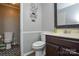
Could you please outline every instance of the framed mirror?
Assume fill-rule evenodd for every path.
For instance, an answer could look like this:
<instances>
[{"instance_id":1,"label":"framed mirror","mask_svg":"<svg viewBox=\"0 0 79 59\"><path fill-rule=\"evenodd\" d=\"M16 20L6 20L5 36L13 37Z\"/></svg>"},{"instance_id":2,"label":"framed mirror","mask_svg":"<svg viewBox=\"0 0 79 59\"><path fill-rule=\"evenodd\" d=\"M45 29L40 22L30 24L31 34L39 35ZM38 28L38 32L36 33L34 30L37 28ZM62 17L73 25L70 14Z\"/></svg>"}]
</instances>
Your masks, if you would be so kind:
<instances>
[{"instance_id":1,"label":"framed mirror","mask_svg":"<svg viewBox=\"0 0 79 59\"><path fill-rule=\"evenodd\" d=\"M79 26L79 4L71 3L56 3L54 4L55 10L55 27L60 28L78 28Z\"/></svg>"}]
</instances>

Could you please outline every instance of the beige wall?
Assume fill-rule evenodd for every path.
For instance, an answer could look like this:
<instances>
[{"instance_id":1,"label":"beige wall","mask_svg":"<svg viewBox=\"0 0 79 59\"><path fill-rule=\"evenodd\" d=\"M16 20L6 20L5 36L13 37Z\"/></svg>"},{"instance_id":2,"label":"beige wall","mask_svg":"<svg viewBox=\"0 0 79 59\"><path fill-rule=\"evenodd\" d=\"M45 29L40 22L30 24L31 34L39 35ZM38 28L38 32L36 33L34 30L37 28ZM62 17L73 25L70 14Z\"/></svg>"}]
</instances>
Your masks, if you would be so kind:
<instances>
[{"instance_id":1,"label":"beige wall","mask_svg":"<svg viewBox=\"0 0 79 59\"><path fill-rule=\"evenodd\" d=\"M19 26L20 28L19 23L20 23L19 20L20 22L19 15L19 9L9 8L11 7L1 6L0 4L0 33L9 32L14 32L15 34L16 39L15 37L16 41L16 43L20 43L17 41L21 40L19 38L19 30L20 30Z\"/></svg>"}]
</instances>

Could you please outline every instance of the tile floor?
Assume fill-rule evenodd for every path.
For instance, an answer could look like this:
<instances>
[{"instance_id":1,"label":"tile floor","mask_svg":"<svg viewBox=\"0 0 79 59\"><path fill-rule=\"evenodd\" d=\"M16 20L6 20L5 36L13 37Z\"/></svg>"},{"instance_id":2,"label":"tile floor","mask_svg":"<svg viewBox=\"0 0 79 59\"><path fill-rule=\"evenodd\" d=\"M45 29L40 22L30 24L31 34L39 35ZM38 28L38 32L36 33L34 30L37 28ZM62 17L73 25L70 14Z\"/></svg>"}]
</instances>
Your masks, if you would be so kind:
<instances>
[{"instance_id":1,"label":"tile floor","mask_svg":"<svg viewBox=\"0 0 79 59\"><path fill-rule=\"evenodd\" d=\"M6 49L0 50L0 56L20 56L20 46L19 45L15 45L14 47L13 45L11 49Z\"/></svg>"}]
</instances>

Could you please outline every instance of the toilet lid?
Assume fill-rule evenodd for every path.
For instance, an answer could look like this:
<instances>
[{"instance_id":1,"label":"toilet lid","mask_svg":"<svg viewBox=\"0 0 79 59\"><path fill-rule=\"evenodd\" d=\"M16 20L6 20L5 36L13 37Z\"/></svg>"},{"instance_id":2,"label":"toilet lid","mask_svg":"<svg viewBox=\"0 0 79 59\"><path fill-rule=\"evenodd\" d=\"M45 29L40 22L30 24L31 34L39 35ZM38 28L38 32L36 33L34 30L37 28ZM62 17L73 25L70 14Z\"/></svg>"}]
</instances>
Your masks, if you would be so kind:
<instances>
[{"instance_id":1,"label":"toilet lid","mask_svg":"<svg viewBox=\"0 0 79 59\"><path fill-rule=\"evenodd\" d=\"M33 42L33 46L41 46L45 44L46 43L42 41L38 41L34 43Z\"/></svg>"}]
</instances>

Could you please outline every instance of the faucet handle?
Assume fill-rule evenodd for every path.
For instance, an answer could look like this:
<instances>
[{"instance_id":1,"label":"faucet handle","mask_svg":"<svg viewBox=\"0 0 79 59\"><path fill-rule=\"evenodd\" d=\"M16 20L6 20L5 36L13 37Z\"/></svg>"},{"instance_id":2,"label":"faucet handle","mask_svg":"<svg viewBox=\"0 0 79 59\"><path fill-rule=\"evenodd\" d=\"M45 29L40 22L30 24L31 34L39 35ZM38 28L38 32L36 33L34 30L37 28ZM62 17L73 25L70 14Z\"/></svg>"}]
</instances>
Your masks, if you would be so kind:
<instances>
[{"instance_id":1,"label":"faucet handle","mask_svg":"<svg viewBox=\"0 0 79 59\"><path fill-rule=\"evenodd\" d=\"M64 33L71 33L71 31L66 29L65 28Z\"/></svg>"}]
</instances>

